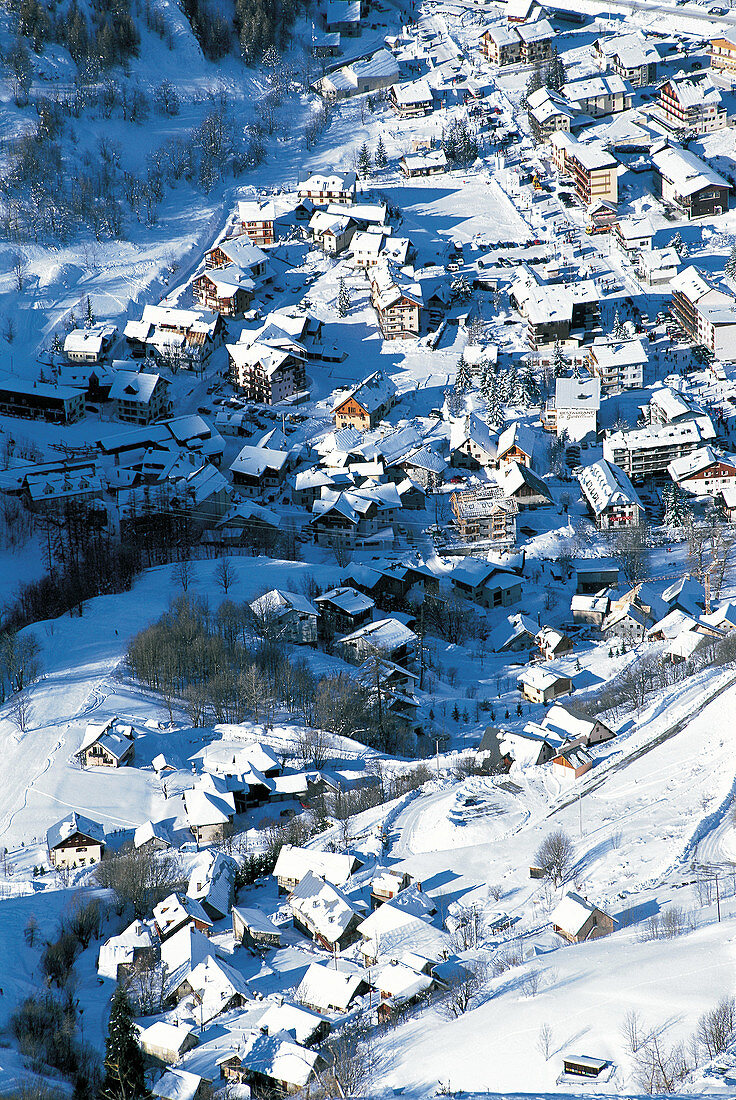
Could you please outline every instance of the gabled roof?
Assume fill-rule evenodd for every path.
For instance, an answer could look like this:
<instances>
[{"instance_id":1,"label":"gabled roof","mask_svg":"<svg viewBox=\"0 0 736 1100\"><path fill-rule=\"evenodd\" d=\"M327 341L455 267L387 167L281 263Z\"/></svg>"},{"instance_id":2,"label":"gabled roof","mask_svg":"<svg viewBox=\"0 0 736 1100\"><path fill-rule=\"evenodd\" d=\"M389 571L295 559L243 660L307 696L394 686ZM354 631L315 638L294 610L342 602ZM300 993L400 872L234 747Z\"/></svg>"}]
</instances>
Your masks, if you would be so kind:
<instances>
[{"instance_id":1,"label":"gabled roof","mask_svg":"<svg viewBox=\"0 0 736 1100\"><path fill-rule=\"evenodd\" d=\"M644 507L627 474L617 465L604 459L580 470L578 477L584 496L597 516L601 515L611 508L633 506L644 512Z\"/></svg>"},{"instance_id":2,"label":"gabled roof","mask_svg":"<svg viewBox=\"0 0 736 1100\"><path fill-rule=\"evenodd\" d=\"M309 871L294 888L289 897L289 905L294 913L306 924L309 929L323 937L329 943L336 943L356 919L356 911L340 889Z\"/></svg>"},{"instance_id":3,"label":"gabled roof","mask_svg":"<svg viewBox=\"0 0 736 1100\"><path fill-rule=\"evenodd\" d=\"M580 895L572 891L568 891L553 911L550 918L552 924L562 929L570 935L577 935L591 914L602 911Z\"/></svg>"},{"instance_id":4,"label":"gabled roof","mask_svg":"<svg viewBox=\"0 0 736 1100\"><path fill-rule=\"evenodd\" d=\"M395 398L397 390L393 381L384 374L382 370L378 370L359 383L350 393L339 398L334 407L336 411L351 399L358 403L369 415L385 406Z\"/></svg>"},{"instance_id":5,"label":"gabled roof","mask_svg":"<svg viewBox=\"0 0 736 1100\"><path fill-rule=\"evenodd\" d=\"M105 830L101 824L74 811L51 827L47 832L46 837L49 849L55 848L78 833L93 842L104 845Z\"/></svg>"},{"instance_id":6,"label":"gabled roof","mask_svg":"<svg viewBox=\"0 0 736 1100\"><path fill-rule=\"evenodd\" d=\"M309 967L295 993L296 999L302 1003L318 1007L321 1011L328 1011L334 1008L343 1011L347 1009L362 983L367 980L367 972L361 968L351 966L345 969L335 969L333 966L314 961Z\"/></svg>"},{"instance_id":7,"label":"gabled roof","mask_svg":"<svg viewBox=\"0 0 736 1100\"><path fill-rule=\"evenodd\" d=\"M344 885L361 863L353 854L333 853L311 848L305 848L286 844L281 849L273 873L276 877L300 881L305 874L312 872L339 886Z\"/></svg>"}]
</instances>

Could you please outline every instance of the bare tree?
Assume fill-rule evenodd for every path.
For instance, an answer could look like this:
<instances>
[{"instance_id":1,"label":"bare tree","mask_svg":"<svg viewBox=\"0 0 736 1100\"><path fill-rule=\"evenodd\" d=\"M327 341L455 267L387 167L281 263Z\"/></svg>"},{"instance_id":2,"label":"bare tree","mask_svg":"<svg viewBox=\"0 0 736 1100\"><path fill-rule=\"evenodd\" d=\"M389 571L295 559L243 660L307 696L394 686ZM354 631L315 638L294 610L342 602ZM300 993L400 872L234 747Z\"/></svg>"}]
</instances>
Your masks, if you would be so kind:
<instances>
[{"instance_id":1,"label":"bare tree","mask_svg":"<svg viewBox=\"0 0 736 1100\"><path fill-rule=\"evenodd\" d=\"M572 867L574 856L574 846L572 840L561 828L548 835L539 847L535 856L536 865L544 870L557 887L566 880Z\"/></svg>"},{"instance_id":2,"label":"bare tree","mask_svg":"<svg viewBox=\"0 0 736 1100\"><path fill-rule=\"evenodd\" d=\"M13 696L10 704L9 715L10 719L20 732L24 733L28 730L32 713L32 707L27 691L21 691Z\"/></svg>"},{"instance_id":3,"label":"bare tree","mask_svg":"<svg viewBox=\"0 0 736 1100\"><path fill-rule=\"evenodd\" d=\"M325 730L313 728L304 728L297 733L295 740L298 758L303 767L319 769L324 765L328 757L330 744L329 737Z\"/></svg>"},{"instance_id":4,"label":"bare tree","mask_svg":"<svg viewBox=\"0 0 736 1100\"><path fill-rule=\"evenodd\" d=\"M548 1023L544 1023L541 1027L538 1034L537 1045L538 1050L542 1054L546 1061L548 1061L552 1052L553 1032L551 1027Z\"/></svg>"},{"instance_id":5,"label":"bare tree","mask_svg":"<svg viewBox=\"0 0 736 1100\"><path fill-rule=\"evenodd\" d=\"M173 581L180 586L186 592L192 580L192 562L188 559L183 559L175 564L172 574Z\"/></svg>"},{"instance_id":6,"label":"bare tree","mask_svg":"<svg viewBox=\"0 0 736 1100\"><path fill-rule=\"evenodd\" d=\"M16 291L20 294L23 290L26 282L27 264L24 256L17 254L14 258L12 269Z\"/></svg>"},{"instance_id":7,"label":"bare tree","mask_svg":"<svg viewBox=\"0 0 736 1100\"><path fill-rule=\"evenodd\" d=\"M225 558L220 560L214 572L214 579L226 596L230 588L237 581L237 573L229 559Z\"/></svg>"},{"instance_id":8,"label":"bare tree","mask_svg":"<svg viewBox=\"0 0 736 1100\"><path fill-rule=\"evenodd\" d=\"M127 991L137 1011L141 1016L157 1014L162 1011L166 999L167 969L166 965L151 955L146 953L135 963L127 985Z\"/></svg>"},{"instance_id":9,"label":"bare tree","mask_svg":"<svg viewBox=\"0 0 736 1100\"><path fill-rule=\"evenodd\" d=\"M96 870L96 878L100 885L113 891L119 908L121 912L130 907L137 918L142 917L182 883L182 870L177 856L170 852L157 852L144 848L128 848L103 858Z\"/></svg>"},{"instance_id":10,"label":"bare tree","mask_svg":"<svg viewBox=\"0 0 736 1100\"><path fill-rule=\"evenodd\" d=\"M696 1035L697 1042L704 1048L711 1059L724 1052L733 1040L736 1029L736 1000L732 997L724 997L714 1008L704 1013L699 1019Z\"/></svg>"},{"instance_id":11,"label":"bare tree","mask_svg":"<svg viewBox=\"0 0 736 1100\"><path fill-rule=\"evenodd\" d=\"M463 963L463 970L450 985L445 999L442 1006L443 1013L450 1018L458 1018L475 1006L477 1002L487 987L487 969L480 961L471 963L467 962Z\"/></svg>"},{"instance_id":12,"label":"bare tree","mask_svg":"<svg viewBox=\"0 0 736 1100\"><path fill-rule=\"evenodd\" d=\"M377 1070L377 1057L368 1029L360 1023L352 1023L342 1029L336 1037L323 1049L329 1066L322 1077L327 1096L338 1096L342 1098L366 1094L375 1078Z\"/></svg>"}]
</instances>

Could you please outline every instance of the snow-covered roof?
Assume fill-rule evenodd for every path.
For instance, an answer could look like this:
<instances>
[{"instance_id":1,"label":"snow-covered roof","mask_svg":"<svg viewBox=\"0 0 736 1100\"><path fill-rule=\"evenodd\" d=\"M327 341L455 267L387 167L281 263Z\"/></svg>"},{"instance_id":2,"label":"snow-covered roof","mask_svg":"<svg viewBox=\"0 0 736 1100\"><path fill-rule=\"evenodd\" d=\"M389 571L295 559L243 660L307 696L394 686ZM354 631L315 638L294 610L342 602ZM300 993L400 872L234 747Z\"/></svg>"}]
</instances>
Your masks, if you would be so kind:
<instances>
[{"instance_id":1,"label":"snow-covered roof","mask_svg":"<svg viewBox=\"0 0 736 1100\"><path fill-rule=\"evenodd\" d=\"M329 943L336 943L345 932L356 917L356 911L339 888L315 875L310 870L294 888L289 897L289 905L294 913L313 931L320 935Z\"/></svg>"},{"instance_id":2,"label":"snow-covered roof","mask_svg":"<svg viewBox=\"0 0 736 1100\"><path fill-rule=\"evenodd\" d=\"M247 1046L235 1052L242 1067L260 1076L276 1082L285 1082L291 1087L290 1092L305 1087L320 1056L318 1051L310 1049L293 1042L281 1035L265 1035L259 1032L254 1032ZM221 1062L228 1059L222 1057Z\"/></svg>"},{"instance_id":3,"label":"snow-covered roof","mask_svg":"<svg viewBox=\"0 0 736 1100\"><path fill-rule=\"evenodd\" d=\"M624 340L605 338L594 342L592 352L598 365L603 369L620 369L628 366L645 365L648 361L648 354L641 340L636 338Z\"/></svg>"},{"instance_id":4,"label":"snow-covered roof","mask_svg":"<svg viewBox=\"0 0 736 1100\"><path fill-rule=\"evenodd\" d=\"M196 1074L180 1069L168 1069L162 1075L151 1087L151 1092L153 1096L159 1097L163 1100L193 1100L202 1081L201 1077Z\"/></svg>"},{"instance_id":5,"label":"snow-covered roof","mask_svg":"<svg viewBox=\"0 0 736 1100\"><path fill-rule=\"evenodd\" d=\"M88 328L77 328L67 334L64 344L64 350L66 354L101 354L105 342L110 340L118 331L114 324L100 322Z\"/></svg>"},{"instance_id":6,"label":"snow-covered roof","mask_svg":"<svg viewBox=\"0 0 736 1100\"><path fill-rule=\"evenodd\" d=\"M46 838L49 849L53 849L78 833L92 841L100 844L104 843L105 832L103 825L74 811L47 830Z\"/></svg>"},{"instance_id":7,"label":"snow-covered roof","mask_svg":"<svg viewBox=\"0 0 736 1100\"><path fill-rule=\"evenodd\" d=\"M234 798L232 794L209 791L199 786L184 791L184 799L187 816L190 826L202 828L208 826L224 825L231 820L235 812Z\"/></svg>"},{"instance_id":8,"label":"snow-covered roof","mask_svg":"<svg viewBox=\"0 0 736 1100\"><path fill-rule=\"evenodd\" d=\"M280 929L262 910L250 907L233 906L232 912L237 915L248 929L254 932L266 935L280 935Z\"/></svg>"},{"instance_id":9,"label":"snow-covered roof","mask_svg":"<svg viewBox=\"0 0 736 1100\"><path fill-rule=\"evenodd\" d=\"M110 400L123 400L127 402L133 401L143 405L148 405L159 382L165 382L158 373L137 372L122 370L118 370L114 372L113 381L109 394Z\"/></svg>"},{"instance_id":10,"label":"snow-covered roof","mask_svg":"<svg viewBox=\"0 0 736 1100\"><path fill-rule=\"evenodd\" d=\"M187 890L187 896L207 905L214 911L224 916L229 912L234 895L237 864L233 858L221 852L206 852L200 854L192 867Z\"/></svg>"},{"instance_id":11,"label":"snow-covered roof","mask_svg":"<svg viewBox=\"0 0 736 1100\"><path fill-rule=\"evenodd\" d=\"M426 79L420 79L414 81L393 85L391 90L398 104L404 106L408 106L417 104L432 103L433 96L432 91Z\"/></svg>"},{"instance_id":12,"label":"snow-covered roof","mask_svg":"<svg viewBox=\"0 0 736 1100\"><path fill-rule=\"evenodd\" d=\"M679 483L704 471L718 462L731 468L736 478L736 458L728 455L717 455L711 446L706 446L697 449L672 461L668 466L667 471L672 480Z\"/></svg>"},{"instance_id":13,"label":"snow-covered roof","mask_svg":"<svg viewBox=\"0 0 736 1100\"><path fill-rule=\"evenodd\" d=\"M151 841L156 840L169 847L172 846L172 840L168 826L165 822L148 820L137 827L134 834L134 846L138 848Z\"/></svg>"},{"instance_id":14,"label":"snow-covered roof","mask_svg":"<svg viewBox=\"0 0 736 1100\"><path fill-rule=\"evenodd\" d=\"M140 1028L139 1037L143 1050L148 1053L152 1053L158 1050L165 1050L179 1055L185 1046L193 1040L197 1042L194 1032L185 1024L169 1023L163 1020L159 1020L147 1027ZM170 1096L169 1091L163 1095Z\"/></svg>"},{"instance_id":15,"label":"snow-covered roof","mask_svg":"<svg viewBox=\"0 0 736 1100\"><path fill-rule=\"evenodd\" d=\"M517 639L526 637L531 647L531 645L539 628L537 623L529 617L520 613L508 617L506 621L501 623L490 632L487 645L495 652L502 652L513 644Z\"/></svg>"},{"instance_id":16,"label":"snow-covered roof","mask_svg":"<svg viewBox=\"0 0 736 1100\"><path fill-rule=\"evenodd\" d=\"M337 1010L342 1011L347 1009L360 986L367 978L367 972L359 967L348 967L344 969L337 969L332 965L315 961L309 967L295 993L296 999L305 1004L317 1007L323 1011Z\"/></svg>"},{"instance_id":17,"label":"snow-covered roof","mask_svg":"<svg viewBox=\"0 0 736 1100\"><path fill-rule=\"evenodd\" d=\"M519 25L515 28L521 40L527 45L540 42L555 37L555 32L549 20L545 19L541 19L536 21L523 23Z\"/></svg>"},{"instance_id":18,"label":"snow-covered roof","mask_svg":"<svg viewBox=\"0 0 736 1100\"><path fill-rule=\"evenodd\" d=\"M400 646L412 644L416 639L415 633L397 619L389 617L366 624L343 638L343 643L364 642L371 646L389 651L396 649Z\"/></svg>"},{"instance_id":19,"label":"snow-covered roof","mask_svg":"<svg viewBox=\"0 0 736 1100\"><path fill-rule=\"evenodd\" d=\"M259 597L249 605L256 615L271 615L277 618L287 614L291 611L297 611L299 614L319 618L319 610L307 597L299 593L277 589L273 589Z\"/></svg>"},{"instance_id":20,"label":"snow-covered roof","mask_svg":"<svg viewBox=\"0 0 736 1100\"><path fill-rule=\"evenodd\" d=\"M562 679L570 679L566 673L553 669L548 666L537 665L524 670L518 677L518 681L536 689L542 691L554 686Z\"/></svg>"},{"instance_id":21,"label":"snow-covered roof","mask_svg":"<svg viewBox=\"0 0 736 1100\"><path fill-rule=\"evenodd\" d=\"M288 456L285 452L245 445L229 468L231 473L258 478L262 477L267 471L280 472L288 461Z\"/></svg>"},{"instance_id":22,"label":"snow-covered roof","mask_svg":"<svg viewBox=\"0 0 736 1100\"><path fill-rule=\"evenodd\" d=\"M370 610L375 606L375 602L367 595L349 586L332 589L315 598L315 603L320 604L324 603L332 605L347 614L353 615Z\"/></svg>"},{"instance_id":23,"label":"snow-covered roof","mask_svg":"<svg viewBox=\"0 0 736 1100\"><path fill-rule=\"evenodd\" d=\"M269 1035L285 1034L300 1044L308 1045L325 1023L324 1017L305 1006L283 1001L270 1003L259 1022L260 1029L265 1029Z\"/></svg>"},{"instance_id":24,"label":"snow-covered roof","mask_svg":"<svg viewBox=\"0 0 736 1100\"><path fill-rule=\"evenodd\" d=\"M586 499L598 517L611 508L634 506L644 512L644 507L629 478L623 470L612 462L603 459L579 471L578 478Z\"/></svg>"},{"instance_id":25,"label":"snow-covered roof","mask_svg":"<svg viewBox=\"0 0 736 1100\"><path fill-rule=\"evenodd\" d=\"M587 379L570 377L568 378L557 378L555 390L555 405L557 409L583 409L597 412L600 407L600 378L592 378Z\"/></svg>"},{"instance_id":26,"label":"snow-covered roof","mask_svg":"<svg viewBox=\"0 0 736 1100\"><path fill-rule=\"evenodd\" d=\"M630 33L597 40L597 47L603 55L612 58L617 57L622 67L629 69L640 67L646 64L656 64L661 60L656 46L641 33Z\"/></svg>"},{"instance_id":27,"label":"snow-covered roof","mask_svg":"<svg viewBox=\"0 0 736 1100\"><path fill-rule=\"evenodd\" d=\"M433 979L427 975L417 971L403 962L391 959L372 973L372 982L381 994L385 995L395 1002L400 1003L409 1000L430 989L433 984Z\"/></svg>"},{"instance_id":28,"label":"snow-covered roof","mask_svg":"<svg viewBox=\"0 0 736 1100\"><path fill-rule=\"evenodd\" d=\"M203 908L200 902L181 893L174 892L154 907L153 916L162 936L184 924L196 921L211 928L212 922Z\"/></svg>"},{"instance_id":29,"label":"snow-covered roof","mask_svg":"<svg viewBox=\"0 0 736 1100\"><path fill-rule=\"evenodd\" d=\"M300 881L305 874L311 872L338 886L345 885L360 862L351 854L336 853L286 844L281 847L273 873L278 878Z\"/></svg>"},{"instance_id":30,"label":"snow-covered roof","mask_svg":"<svg viewBox=\"0 0 736 1100\"><path fill-rule=\"evenodd\" d=\"M299 180L299 194L311 191L354 191L356 182L356 173L352 171L340 172L335 171L331 172L306 172L301 174Z\"/></svg>"},{"instance_id":31,"label":"snow-covered roof","mask_svg":"<svg viewBox=\"0 0 736 1100\"><path fill-rule=\"evenodd\" d=\"M651 155L651 160L656 170L670 182L680 196L687 197L709 187L729 188L729 182L707 163L690 150L676 145L669 144Z\"/></svg>"},{"instance_id":32,"label":"snow-covered roof","mask_svg":"<svg viewBox=\"0 0 736 1100\"><path fill-rule=\"evenodd\" d=\"M571 935L577 935L592 913L597 912L597 907L578 894L572 891L568 891L553 911L550 917L551 923Z\"/></svg>"}]
</instances>

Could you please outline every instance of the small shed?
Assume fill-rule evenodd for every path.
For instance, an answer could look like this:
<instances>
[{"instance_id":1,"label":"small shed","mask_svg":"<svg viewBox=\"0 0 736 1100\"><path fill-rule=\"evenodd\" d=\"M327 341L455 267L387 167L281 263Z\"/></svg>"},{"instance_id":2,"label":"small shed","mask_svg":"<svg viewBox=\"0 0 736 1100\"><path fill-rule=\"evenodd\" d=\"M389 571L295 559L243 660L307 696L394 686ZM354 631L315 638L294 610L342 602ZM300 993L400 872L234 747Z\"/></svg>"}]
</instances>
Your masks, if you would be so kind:
<instances>
[{"instance_id":1,"label":"small shed","mask_svg":"<svg viewBox=\"0 0 736 1100\"><path fill-rule=\"evenodd\" d=\"M180 1061L184 1054L198 1045L199 1041L193 1031L184 1024L174 1024L159 1021L139 1031L139 1040L142 1051L150 1057L167 1064L174 1064Z\"/></svg>"},{"instance_id":2,"label":"small shed","mask_svg":"<svg viewBox=\"0 0 736 1100\"><path fill-rule=\"evenodd\" d=\"M571 1055L564 1056L563 1061L563 1072L572 1076L591 1078L597 1078L609 1064L607 1060L592 1057L584 1055Z\"/></svg>"},{"instance_id":3,"label":"small shed","mask_svg":"<svg viewBox=\"0 0 736 1100\"><path fill-rule=\"evenodd\" d=\"M233 933L235 940L248 946L263 947L281 947L281 931L264 913L257 909L237 906L232 908Z\"/></svg>"},{"instance_id":4,"label":"small shed","mask_svg":"<svg viewBox=\"0 0 736 1100\"><path fill-rule=\"evenodd\" d=\"M593 759L584 747L579 744L573 744L562 749L552 760L552 765L559 777L578 779L593 767Z\"/></svg>"}]
</instances>

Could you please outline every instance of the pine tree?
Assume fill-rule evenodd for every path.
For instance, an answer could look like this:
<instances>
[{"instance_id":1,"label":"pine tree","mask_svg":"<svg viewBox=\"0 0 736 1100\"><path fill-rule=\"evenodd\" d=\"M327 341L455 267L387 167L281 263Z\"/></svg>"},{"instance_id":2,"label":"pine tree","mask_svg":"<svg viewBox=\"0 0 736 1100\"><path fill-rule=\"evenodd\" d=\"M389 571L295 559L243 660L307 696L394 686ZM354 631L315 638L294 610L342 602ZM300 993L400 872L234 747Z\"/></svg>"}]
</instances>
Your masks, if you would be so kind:
<instances>
[{"instance_id":1,"label":"pine tree","mask_svg":"<svg viewBox=\"0 0 736 1100\"><path fill-rule=\"evenodd\" d=\"M338 304L338 312L340 317L346 317L350 311L351 303L350 295L344 280L342 277L339 282L339 288L337 306Z\"/></svg>"},{"instance_id":2,"label":"pine tree","mask_svg":"<svg viewBox=\"0 0 736 1100\"><path fill-rule=\"evenodd\" d=\"M496 372L492 363L486 363L483 368L480 378L480 390L483 398L487 405L489 404L491 395L496 385Z\"/></svg>"},{"instance_id":3,"label":"pine tree","mask_svg":"<svg viewBox=\"0 0 736 1100\"><path fill-rule=\"evenodd\" d=\"M556 45L554 46L552 59L548 64L546 68L545 79L546 86L553 91L559 92L562 88L566 81L566 73L564 64L561 59Z\"/></svg>"},{"instance_id":4,"label":"pine tree","mask_svg":"<svg viewBox=\"0 0 736 1100\"><path fill-rule=\"evenodd\" d=\"M499 429L502 427L505 419L504 410L504 405L497 378L494 378L494 382L490 387L486 398L489 422Z\"/></svg>"},{"instance_id":5,"label":"pine tree","mask_svg":"<svg viewBox=\"0 0 736 1100\"><path fill-rule=\"evenodd\" d=\"M470 300L473 295L472 287L467 278L463 275L458 275L453 281L451 285L452 298L455 301L464 303Z\"/></svg>"},{"instance_id":6,"label":"pine tree","mask_svg":"<svg viewBox=\"0 0 736 1100\"><path fill-rule=\"evenodd\" d=\"M370 174L372 165L370 153L367 144L364 143L359 151L357 161L357 169L362 178L367 178Z\"/></svg>"},{"instance_id":7,"label":"pine tree","mask_svg":"<svg viewBox=\"0 0 736 1100\"><path fill-rule=\"evenodd\" d=\"M732 279L736 276L736 243L733 245L724 269L724 273L727 278Z\"/></svg>"},{"instance_id":8,"label":"pine tree","mask_svg":"<svg viewBox=\"0 0 736 1100\"><path fill-rule=\"evenodd\" d=\"M85 328L92 328L96 322L95 316L93 310L90 296L88 294L86 301L86 307Z\"/></svg>"},{"instance_id":9,"label":"pine tree","mask_svg":"<svg viewBox=\"0 0 736 1100\"><path fill-rule=\"evenodd\" d=\"M544 86L544 82L542 70L539 65L535 65L528 79L521 101L521 105L523 109L527 109L527 102L529 95Z\"/></svg>"},{"instance_id":10,"label":"pine tree","mask_svg":"<svg viewBox=\"0 0 736 1100\"><path fill-rule=\"evenodd\" d=\"M381 135L379 135L375 153L375 164L377 168L382 169L387 166L388 160L383 140Z\"/></svg>"},{"instance_id":11,"label":"pine tree","mask_svg":"<svg viewBox=\"0 0 736 1100\"><path fill-rule=\"evenodd\" d=\"M133 1021L133 1014L129 999L123 987L119 985L112 997L104 1062L105 1076L101 1090L102 1100L136 1100L148 1094L145 1083L143 1058L138 1039L138 1034Z\"/></svg>"},{"instance_id":12,"label":"pine tree","mask_svg":"<svg viewBox=\"0 0 736 1100\"><path fill-rule=\"evenodd\" d=\"M678 254L678 256L681 256L684 243L680 232L678 231L675 235L670 242L670 246L673 247Z\"/></svg>"},{"instance_id":13,"label":"pine tree","mask_svg":"<svg viewBox=\"0 0 736 1100\"><path fill-rule=\"evenodd\" d=\"M623 340L627 338L627 332L620 318L618 308L615 312L611 334L616 340Z\"/></svg>"},{"instance_id":14,"label":"pine tree","mask_svg":"<svg viewBox=\"0 0 736 1100\"><path fill-rule=\"evenodd\" d=\"M472 382L472 372L462 353L457 366L455 385L455 389L460 393L465 393L471 388Z\"/></svg>"},{"instance_id":15,"label":"pine tree","mask_svg":"<svg viewBox=\"0 0 736 1100\"><path fill-rule=\"evenodd\" d=\"M555 377L560 377L566 368L567 362L562 348L558 340L556 341L554 347L552 355L552 365Z\"/></svg>"},{"instance_id":16,"label":"pine tree","mask_svg":"<svg viewBox=\"0 0 736 1100\"><path fill-rule=\"evenodd\" d=\"M539 386L532 370L528 364L524 364L520 370L518 375L519 385L522 396L519 403L529 405L537 404L540 399L540 393Z\"/></svg>"}]
</instances>

